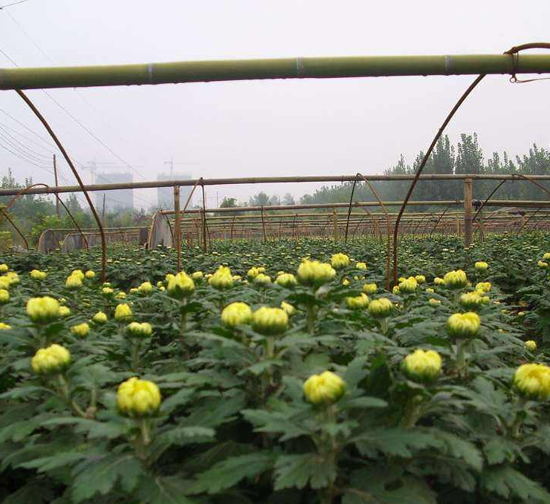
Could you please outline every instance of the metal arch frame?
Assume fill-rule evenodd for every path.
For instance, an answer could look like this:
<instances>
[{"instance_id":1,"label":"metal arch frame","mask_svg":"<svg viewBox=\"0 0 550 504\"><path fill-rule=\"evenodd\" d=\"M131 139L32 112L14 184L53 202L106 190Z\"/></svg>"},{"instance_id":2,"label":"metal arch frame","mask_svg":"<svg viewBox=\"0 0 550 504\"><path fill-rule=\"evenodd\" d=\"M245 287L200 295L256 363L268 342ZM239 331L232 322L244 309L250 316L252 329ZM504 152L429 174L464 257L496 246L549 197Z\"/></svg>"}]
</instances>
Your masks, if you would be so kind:
<instances>
[{"instance_id":1,"label":"metal arch frame","mask_svg":"<svg viewBox=\"0 0 550 504\"><path fill-rule=\"evenodd\" d=\"M486 76L486 73L479 75L470 85L460 97L443 122L433 139L428 149L423 158L421 163L409 188L402 206L399 212L394 226L393 243L393 283L397 285L398 271L398 234L400 221L414 189L425 166L431 154L443 132L461 106L471 93ZM511 56L513 69L518 69L517 56L519 52L530 49L550 49L550 43L529 43L518 46L514 46L503 54ZM514 70L511 78L512 82L517 81Z\"/></svg>"}]
</instances>

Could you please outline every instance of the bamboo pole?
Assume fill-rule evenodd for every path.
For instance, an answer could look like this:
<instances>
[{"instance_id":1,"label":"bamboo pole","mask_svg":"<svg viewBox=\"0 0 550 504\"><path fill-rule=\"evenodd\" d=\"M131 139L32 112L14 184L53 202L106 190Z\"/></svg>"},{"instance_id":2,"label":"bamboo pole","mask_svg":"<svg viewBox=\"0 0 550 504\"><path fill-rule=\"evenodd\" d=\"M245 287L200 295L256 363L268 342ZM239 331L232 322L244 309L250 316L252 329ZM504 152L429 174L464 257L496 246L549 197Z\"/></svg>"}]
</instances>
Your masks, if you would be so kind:
<instances>
[{"instance_id":1,"label":"bamboo pole","mask_svg":"<svg viewBox=\"0 0 550 504\"><path fill-rule=\"evenodd\" d=\"M181 234L181 224L180 201L180 188L177 184L173 187L174 203L174 208L176 221L175 224L175 237L177 256L177 272L181 271L182 267L181 260L182 251Z\"/></svg>"},{"instance_id":2,"label":"bamboo pole","mask_svg":"<svg viewBox=\"0 0 550 504\"><path fill-rule=\"evenodd\" d=\"M338 78L404 76L502 74L550 73L550 56L543 54L532 54L515 57L509 54L478 54L474 55L378 56L330 57L303 57L272 59L194 61L180 62L68 67L0 68L0 90L137 85L153 85L157 84L270 79Z\"/></svg>"},{"instance_id":3,"label":"bamboo pole","mask_svg":"<svg viewBox=\"0 0 550 504\"><path fill-rule=\"evenodd\" d=\"M89 192L125 189L141 189L178 186L183 187L196 185L197 181L203 186L228 185L259 184L286 183L296 183L353 182L359 178L355 175L340 175L338 176L305 176L283 177L254 177L182 180L160 181L83 185L84 189ZM509 180L514 181L526 179L520 175L472 174L428 174L419 176L419 180L463 180L467 179L478 180ZM48 194L74 192L82 192L81 186L62 186L55 188L37 188L27 194ZM369 175L364 177L370 181L413 181L414 175ZM11 196L17 193L17 189L0 189L0 196ZM550 180L550 175L531 175L529 180ZM291 204L286 208L293 208ZM230 210L228 209L216 209L220 210Z\"/></svg>"},{"instance_id":4,"label":"bamboo pole","mask_svg":"<svg viewBox=\"0 0 550 504\"><path fill-rule=\"evenodd\" d=\"M472 179L466 179L464 182L464 244L467 248L471 245L472 239L472 225L473 211L472 207L473 187L473 183Z\"/></svg>"}]
</instances>

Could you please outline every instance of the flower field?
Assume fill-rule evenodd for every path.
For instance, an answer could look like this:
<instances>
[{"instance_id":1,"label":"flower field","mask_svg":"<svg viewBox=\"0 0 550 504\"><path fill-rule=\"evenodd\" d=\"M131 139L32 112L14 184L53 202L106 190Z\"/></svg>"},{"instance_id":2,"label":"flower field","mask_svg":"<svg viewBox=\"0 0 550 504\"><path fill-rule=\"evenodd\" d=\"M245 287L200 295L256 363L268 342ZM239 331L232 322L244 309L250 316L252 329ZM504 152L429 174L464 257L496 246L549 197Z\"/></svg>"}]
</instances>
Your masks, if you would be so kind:
<instances>
[{"instance_id":1,"label":"flower field","mask_svg":"<svg viewBox=\"0 0 550 504\"><path fill-rule=\"evenodd\" d=\"M547 348L550 341L550 239L546 233L495 236L466 249L454 236L401 241L398 286L385 292L385 244L363 238L344 243L326 239L282 240L266 243L239 241L214 243L209 255L196 248L183 250L184 272L177 271L175 252L169 249L141 250L121 247L110 250L106 285L100 281L100 251L65 254L3 254L0 260L0 503L111 504L263 503L280 504L361 503L550 503L550 371Z\"/></svg>"}]
</instances>

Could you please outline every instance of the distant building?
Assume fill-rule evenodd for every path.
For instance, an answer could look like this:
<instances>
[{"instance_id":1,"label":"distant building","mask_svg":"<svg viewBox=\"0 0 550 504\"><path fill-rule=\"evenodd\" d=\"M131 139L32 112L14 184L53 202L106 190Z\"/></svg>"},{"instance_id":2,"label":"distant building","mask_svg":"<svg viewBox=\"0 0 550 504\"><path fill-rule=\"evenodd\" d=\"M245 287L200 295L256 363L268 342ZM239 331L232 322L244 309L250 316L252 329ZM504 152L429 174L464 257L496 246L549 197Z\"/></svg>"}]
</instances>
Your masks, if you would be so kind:
<instances>
[{"instance_id":1,"label":"distant building","mask_svg":"<svg viewBox=\"0 0 550 504\"><path fill-rule=\"evenodd\" d=\"M160 187L157 189L158 205L159 208L165 210L174 210L174 192L173 187ZM191 174L183 174L173 173L171 174L162 174L158 175L157 180L160 181L183 180L191 180ZM188 197L192 190L192 186L180 186L180 208L183 209ZM188 208L192 207L192 201L189 202Z\"/></svg>"},{"instance_id":2,"label":"distant building","mask_svg":"<svg viewBox=\"0 0 550 504\"><path fill-rule=\"evenodd\" d=\"M105 212L111 212L119 210L134 210L134 204L133 189L124 189L122 190L100 191L95 192L95 205L99 212L103 211L104 197L105 199ZM133 175L130 173L98 173L95 177L95 184L133 183Z\"/></svg>"}]
</instances>

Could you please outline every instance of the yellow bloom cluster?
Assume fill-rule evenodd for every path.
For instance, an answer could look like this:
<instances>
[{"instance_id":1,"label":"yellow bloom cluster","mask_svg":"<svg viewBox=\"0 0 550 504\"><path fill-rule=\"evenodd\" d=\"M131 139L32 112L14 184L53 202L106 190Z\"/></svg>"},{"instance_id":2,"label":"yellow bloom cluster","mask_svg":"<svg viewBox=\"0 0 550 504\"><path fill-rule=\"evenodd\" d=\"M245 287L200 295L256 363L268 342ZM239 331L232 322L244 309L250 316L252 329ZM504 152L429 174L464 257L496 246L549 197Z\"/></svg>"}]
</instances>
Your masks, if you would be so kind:
<instances>
[{"instance_id":1,"label":"yellow bloom cluster","mask_svg":"<svg viewBox=\"0 0 550 504\"><path fill-rule=\"evenodd\" d=\"M380 319L386 318L390 316L394 308L393 302L387 298L380 298L375 300L371 301L368 307L369 313L372 317Z\"/></svg>"},{"instance_id":2,"label":"yellow bloom cluster","mask_svg":"<svg viewBox=\"0 0 550 504\"><path fill-rule=\"evenodd\" d=\"M461 305L466 309L471 310L478 310L484 303L484 297L480 291L473 291L475 292L466 293L461 295L459 301Z\"/></svg>"},{"instance_id":3,"label":"yellow bloom cluster","mask_svg":"<svg viewBox=\"0 0 550 504\"><path fill-rule=\"evenodd\" d=\"M117 406L119 413L125 416L133 418L145 418L153 416L159 411L162 398L160 391L157 385L153 382L145 380L141 380L136 377L133 377L119 385L117 393Z\"/></svg>"},{"instance_id":4,"label":"yellow bloom cluster","mask_svg":"<svg viewBox=\"0 0 550 504\"><path fill-rule=\"evenodd\" d=\"M478 315L473 312L468 312L466 313L457 313L452 315L448 318L446 327L448 334L456 339L467 339L476 336L480 327L481 321Z\"/></svg>"},{"instance_id":5,"label":"yellow bloom cluster","mask_svg":"<svg viewBox=\"0 0 550 504\"><path fill-rule=\"evenodd\" d=\"M248 270L247 275L250 279L255 279L260 273L264 273L265 272L265 268L263 267L253 267Z\"/></svg>"},{"instance_id":6,"label":"yellow bloom cluster","mask_svg":"<svg viewBox=\"0 0 550 504\"><path fill-rule=\"evenodd\" d=\"M426 282L426 277L423 275L417 275L414 277L418 284L422 284Z\"/></svg>"},{"instance_id":7,"label":"yellow bloom cluster","mask_svg":"<svg viewBox=\"0 0 550 504\"><path fill-rule=\"evenodd\" d=\"M367 268L367 266L365 262L357 262L355 265L355 266L357 269L366 270Z\"/></svg>"},{"instance_id":8,"label":"yellow bloom cluster","mask_svg":"<svg viewBox=\"0 0 550 504\"><path fill-rule=\"evenodd\" d=\"M65 306L60 306L59 311L59 316L63 318L68 317L71 313L71 309Z\"/></svg>"},{"instance_id":9,"label":"yellow bloom cluster","mask_svg":"<svg viewBox=\"0 0 550 504\"><path fill-rule=\"evenodd\" d=\"M280 307L286 312L289 317L293 315L296 311L296 308L292 305L291 304L284 301L282 301Z\"/></svg>"},{"instance_id":10,"label":"yellow bloom cluster","mask_svg":"<svg viewBox=\"0 0 550 504\"><path fill-rule=\"evenodd\" d=\"M0 305L6 304L9 302L10 298L9 291L6 289L0 289Z\"/></svg>"},{"instance_id":11,"label":"yellow bloom cluster","mask_svg":"<svg viewBox=\"0 0 550 504\"><path fill-rule=\"evenodd\" d=\"M489 267L488 263L483 261L477 261L474 266L477 271L483 272L487 271L487 270Z\"/></svg>"},{"instance_id":12,"label":"yellow bloom cluster","mask_svg":"<svg viewBox=\"0 0 550 504\"><path fill-rule=\"evenodd\" d=\"M114 317L116 321L121 322L130 322L133 316L133 314L131 308L128 304L120 304L116 306Z\"/></svg>"},{"instance_id":13,"label":"yellow bloom cluster","mask_svg":"<svg viewBox=\"0 0 550 504\"><path fill-rule=\"evenodd\" d=\"M185 272L181 272L169 278L167 289L169 296L178 299L183 299L192 295L195 289L195 285L193 280Z\"/></svg>"},{"instance_id":14,"label":"yellow bloom cluster","mask_svg":"<svg viewBox=\"0 0 550 504\"><path fill-rule=\"evenodd\" d=\"M460 270L453 271L446 273L443 279L444 286L450 289L457 290L465 288L468 282L466 273L462 270L458 269Z\"/></svg>"},{"instance_id":15,"label":"yellow bloom cluster","mask_svg":"<svg viewBox=\"0 0 550 504\"><path fill-rule=\"evenodd\" d=\"M362 292L359 296L353 297L346 297L346 304L348 308L356 310L357 309L363 309L368 307L369 303L369 299L367 295Z\"/></svg>"},{"instance_id":16,"label":"yellow bloom cluster","mask_svg":"<svg viewBox=\"0 0 550 504\"><path fill-rule=\"evenodd\" d=\"M255 276L254 281L255 285L256 284L265 286L271 283L271 277L263 273L259 273Z\"/></svg>"},{"instance_id":17,"label":"yellow bloom cluster","mask_svg":"<svg viewBox=\"0 0 550 504\"><path fill-rule=\"evenodd\" d=\"M515 389L523 396L529 399L538 400L546 400L550 395L550 367L542 364L531 363L533 364L523 364L516 370L513 381Z\"/></svg>"},{"instance_id":18,"label":"yellow bloom cluster","mask_svg":"<svg viewBox=\"0 0 550 504\"><path fill-rule=\"evenodd\" d=\"M151 294L154 288L151 282L146 281L141 284L140 285L137 289L138 293L142 294L143 295L147 295Z\"/></svg>"},{"instance_id":19,"label":"yellow bloom cluster","mask_svg":"<svg viewBox=\"0 0 550 504\"><path fill-rule=\"evenodd\" d=\"M529 340L525 342L525 348L530 351L533 352L537 350L537 344L536 342L532 340Z\"/></svg>"},{"instance_id":20,"label":"yellow bloom cluster","mask_svg":"<svg viewBox=\"0 0 550 504\"><path fill-rule=\"evenodd\" d=\"M57 344L54 344L46 348L39 349L31 360L31 366L34 372L38 374L48 374L59 373L66 369L66 367L70 364L71 356L69 351L65 348Z\"/></svg>"},{"instance_id":21,"label":"yellow bloom cluster","mask_svg":"<svg viewBox=\"0 0 550 504\"><path fill-rule=\"evenodd\" d=\"M475 287L476 291L480 291L481 292L486 293L490 291L492 287L492 284L489 282L481 282L475 285L477 286Z\"/></svg>"},{"instance_id":22,"label":"yellow bloom cluster","mask_svg":"<svg viewBox=\"0 0 550 504\"><path fill-rule=\"evenodd\" d=\"M378 288L376 283L369 283L363 285L362 290L365 294L370 295L376 294Z\"/></svg>"},{"instance_id":23,"label":"yellow bloom cluster","mask_svg":"<svg viewBox=\"0 0 550 504\"><path fill-rule=\"evenodd\" d=\"M86 323L80 323L82 324L75 325L71 327L71 333L79 337L84 337L89 334L90 329L89 325Z\"/></svg>"},{"instance_id":24,"label":"yellow bloom cluster","mask_svg":"<svg viewBox=\"0 0 550 504\"><path fill-rule=\"evenodd\" d=\"M252 311L249 305L243 302L235 302L230 304L224 308L221 314L221 321L225 326L233 328L239 325L243 325L251 323L252 318Z\"/></svg>"},{"instance_id":25,"label":"yellow bloom cluster","mask_svg":"<svg viewBox=\"0 0 550 504\"><path fill-rule=\"evenodd\" d=\"M277 335L283 333L286 329L289 321L287 312L281 308L262 307L255 311L252 316L252 327L257 332L264 335Z\"/></svg>"},{"instance_id":26,"label":"yellow bloom cluster","mask_svg":"<svg viewBox=\"0 0 550 504\"><path fill-rule=\"evenodd\" d=\"M418 283L415 277L408 277L410 278L404 280L399 283L399 289L400 293L406 294L410 294L415 292L418 286Z\"/></svg>"},{"instance_id":27,"label":"yellow bloom cluster","mask_svg":"<svg viewBox=\"0 0 550 504\"><path fill-rule=\"evenodd\" d=\"M95 271L89 270L85 272L85 278L90 280L95 278L96 277L96 273L94 272Z\"/></svg>"},{"instance_id":28,"label":"yellow bloom cluster","mask_svg":"<svg viewBox=\"0 0 550 504\"><path fill-rule=\"evenodd\" d=\"M329 264L320 262L315 260L311 261L306 259L299 265L297 272L299 282L305 285L312 286L319 286L331 281L335 277L336 273L335 269Z\"/></svg>"},{"instance_id":29,"label":"yellow bloom cluster","mask_svg":"<svg viewBox=\"0 0 550 504\"><path fill-rule=\"evenodd\" d=\"M148 337L152 335L152 327L150 323L146 322L140 323L136 322L132 322L127 326L127 330L130 336L143 338Z\"/></svg>"},{"instance_id":30,"label":"yellow bloom cluster","mask_svg":"<svg viewBox=\"0 0 550 504\"><path fill-rule=\"evenodd\" d=\"M342 253L338 253L331 256L331 264L334 269L341 269L346 267L350 265L350 257L345 254Z\"/></svg>"},{"instance_id":31,"label":"yellow bloom cluster","mask_svg":"<svg viewBox=\"0 0 550 504\"><path fill-rule=\"evenodd\" d=\"M204 275L202 271L197 271L191 274L191 278L195 281L200 281L203 277Z\"/></svg>"},{"instance_id":32,"label":"yellow bloom cluster","mask_svg":"<svg viewBox=\"0 0 550 504\"><path fill-rule=\"evenodd\" d=\"M33 322L40 323L48 323L56 320L59 316L59 312L60 306L57 300L48 296L43 297L31 298L27 303L26 308L28 316Z\"/></svg>"},{"instance_id":33,"label":"yellow bloom cluster","mask_svg":"<svg viewBox=\"0 0 550 504\"><path fill-rule=\"evenodd\" d=\"M228 289L232 287L234 282L233 277L229 268L225 266L220 266L216 272L209 278L209 284L213 287L219 290L223 290Z\"/></svg>"},{"instance_id":34,"label":"yellow bloom cluster","mask_svg":"<svg viewBox=\"0 0 550 504\"><path fill-rule=\"evenodd\" d=\"M346 389L346 384L344 380L334 373L326 371L319 375L312 375L306 380L303 387L304 393L308 401L315 405L323 404L328 405L332 404L339 400L345 393Z\"/></svg>"},{"instance_id":35,"label":"yellow bloom cluster","mask_svg":"<svg viewBox=\"0 0 550 504\"><path fill-rule=\"evenodd\" d=\"M435 380L439 376L442 363L441 355L438 352L431 350L426 351L418 349L406 357L403 362L402 368L406 375L413 380L423 382L427 382Z\"/></svg>"},{"instance_id":36,"label":"yellow bloom cluster","mask_svg":"<svg viewBox=\"0 0 550 504\"><path fill-rule=\"evenodd\" d=\"M47 274L48 273L38 270L35 269L30 272L30 274L31 278L38 281L42 281L46 278Z\"/></svg>"},{"instance_id":37,"label":"yellow bloom cluster","mask_svg":"<svg viewBox=\"0 0 550 504\"><path fill-rule=\"evenodd\" d=\"M104 312L100 311L99 311L92 317L92 321L97 324L102 324L106 323L108 319L106 314Z\"/></svg>"},{"instance_id":38,"label":"yellow bloom cluster","mask_svg":"<svg viewBox=\"0 0 550 504\"><path fill-rule=\"evenodd\" d=\"M275 281L275 283L279 285L287 288L291 288L297 285L297 281L296 277L292 274L288 273L283 273L278 275Z\"/></svg>"}]
</instances>

